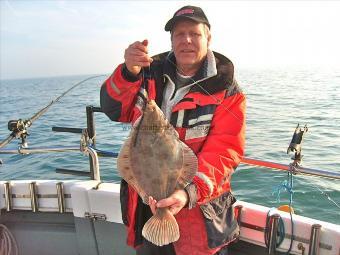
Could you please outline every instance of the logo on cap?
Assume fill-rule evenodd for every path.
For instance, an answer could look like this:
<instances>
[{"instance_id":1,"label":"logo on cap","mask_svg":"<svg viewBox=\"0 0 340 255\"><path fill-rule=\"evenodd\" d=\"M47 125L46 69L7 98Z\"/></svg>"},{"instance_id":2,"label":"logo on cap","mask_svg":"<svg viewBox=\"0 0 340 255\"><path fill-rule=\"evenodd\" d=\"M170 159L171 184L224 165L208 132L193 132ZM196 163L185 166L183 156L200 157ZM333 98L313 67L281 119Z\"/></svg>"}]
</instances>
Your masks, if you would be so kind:
<instances>
[{"instance_id":1,"label":"logo on cap","mask_svg":"<svg viewBox=\"0 0 340 255\"><path fill-rule=\"evenodd\" d=\"M178 16L186 14L194 14L194 10L192 9L185 9L178 11L176 14L176 16Z\"/></svg>"}]
</instances>

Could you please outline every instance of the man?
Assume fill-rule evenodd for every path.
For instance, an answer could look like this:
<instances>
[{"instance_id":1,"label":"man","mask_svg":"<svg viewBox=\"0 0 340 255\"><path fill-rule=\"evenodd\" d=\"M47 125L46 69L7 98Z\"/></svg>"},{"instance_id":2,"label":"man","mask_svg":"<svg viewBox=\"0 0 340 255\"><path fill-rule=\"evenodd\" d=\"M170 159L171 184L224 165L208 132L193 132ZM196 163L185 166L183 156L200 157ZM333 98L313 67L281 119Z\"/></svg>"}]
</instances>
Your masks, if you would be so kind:
<instances>
[{"instance_id":1,"label":"man","mask_svg":"<svg viewBox=\"0 0 340 255\"><path fill-rule=\"evenodd\" d=\"M122 181L121 197L123 221L127 226L129 245L137 248L137 254L167 254L188 255L227 254L226 245L238 238L239 230L232 206L235 200L230 191L230 183L231 175L244 155L245 131L245 98L234 79L234 70L232 62L222 55L209 49L211 38L209 21L200 7L186 6L178 10L165 26L165 30L171 33L172 50L158 55L152 58L148 56L148 40L134 42L125 51L125 63L119 65L113 74L103 85L101 91L101 108L111 120L123 122L134 122L142 115L143 95L155 100L178 133L180 139L192 149L199 159L197 173L192 182L183 190L177 190L168 198L158 201L149 198L149 206L144 204L132 188ZM173 244L158 247L146 241L141 235L141 229L157 207L169 207L178 222L180 231L180 239Z\"/></svg>"}]
</instances>

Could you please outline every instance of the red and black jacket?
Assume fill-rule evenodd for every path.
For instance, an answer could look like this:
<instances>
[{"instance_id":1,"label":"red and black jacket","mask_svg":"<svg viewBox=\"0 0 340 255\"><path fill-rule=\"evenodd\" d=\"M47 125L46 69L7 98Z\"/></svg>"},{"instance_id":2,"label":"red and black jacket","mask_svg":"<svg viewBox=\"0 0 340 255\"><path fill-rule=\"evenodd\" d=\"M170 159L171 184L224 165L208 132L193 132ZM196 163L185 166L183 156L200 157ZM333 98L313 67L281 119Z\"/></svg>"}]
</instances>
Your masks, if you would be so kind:
<instances>
[{"instance_id":1,"label":"red and black jacket","mask_svg":"<svg viewBox=\"0 0 340 255\"><path fill-rule=\"evenodd\" d=\"M170 122L178 132L179 138L193 150L198 158L198 171L187 191L189 195L189 207L182 209L176 217L180 227L181 237L179 241L175 243L176 254L181 254L189 251L182 248L187 246L183 241L186 235L196 235L197 239L203 238L208 244L208 248L212 252L233 239L237 233L238 229L229 210L234 200L230 192L230 181L231 175L241 160L244 154L245 134L245 97L238 86L234 78L234 70L232 62L222 55L214 52L216 67L216 75L209 77L205 77L208 63L206 62L192 79L198 81L183 98L173 107ZM142 115L143 96L147 94L148 99L154 99L161 108L164 90L168 78L173 80L176 74L174 55L167 52L154 57L150 69L144 70L144 74L137 77L131 75L123 64L118 66L114 72L104 83L101 89L101 108L111 120L122 122L134 122ZM128 190L122 191L121 200L125 205L125 222L128 226L128 244L136 247L136 225L141 224L138 215L138 195L130 186ZM214 232L216 228L214 220L220 216L224 218L230 218L225 230L227 234ZM190 232L185 226L188 222L188 217L195 218L192 224L198 225ZM201 250L202 254L213 254L201 247L193 244L196 248ZM213 222L211 226L206 225L208 221ZM220 215L223 211L230 215ZM213 207L213 203L222 205ZM203 229L203 237L197 237L202 234ZM221 234L221 238L215 238ZM147 83L142 84L146 79Z\"/></svg>"}]
</instances>

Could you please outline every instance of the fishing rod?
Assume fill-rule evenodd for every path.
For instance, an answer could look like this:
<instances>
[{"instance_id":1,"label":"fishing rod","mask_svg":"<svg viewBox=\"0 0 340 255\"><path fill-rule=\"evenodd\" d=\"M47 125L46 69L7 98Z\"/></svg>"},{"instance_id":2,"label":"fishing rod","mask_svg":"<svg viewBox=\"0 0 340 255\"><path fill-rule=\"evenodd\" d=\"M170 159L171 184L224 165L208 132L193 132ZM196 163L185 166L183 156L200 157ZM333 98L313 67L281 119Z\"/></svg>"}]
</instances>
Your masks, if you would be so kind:
<instances>
[{"instance_id":1,"label":"fishing rod","mask_svg":"<svg viewBox=\"0 0 340 255\"><path fill-rule=\"evenodd\" d=\"M77 83L63 93L55 99L50 102L50 103L35 114L30 118L25 120L20 119L16 120L10 120L8 123L8 130L11 131L10 135L2 141L0 143L0 148L4 147L5 146L11 142L14 138L21 139L21 144L20 142L21 147L26 148L27 148L27 144L26 139L29 134L28 133L28 129L33 123L35 121L39 118L45 113L46 113L51 106L58 101L72 90L83 83L89 80L107 75L95 75L97 76L92 76L85 79Z\"/></svg>"}]
</instances>

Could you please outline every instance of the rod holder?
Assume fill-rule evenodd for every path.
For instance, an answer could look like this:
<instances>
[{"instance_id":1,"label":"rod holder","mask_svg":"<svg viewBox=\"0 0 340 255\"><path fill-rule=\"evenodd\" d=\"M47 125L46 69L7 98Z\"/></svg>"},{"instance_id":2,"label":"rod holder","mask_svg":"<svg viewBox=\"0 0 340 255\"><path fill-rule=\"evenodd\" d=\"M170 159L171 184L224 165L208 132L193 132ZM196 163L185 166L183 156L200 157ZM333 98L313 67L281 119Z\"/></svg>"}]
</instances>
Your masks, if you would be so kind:
<instances>
[{"instance_id":1,"label":"rod holder","mask_svg":"<svg viewBox=\"0 0 340 255\"><path fill-rule=\"evenodd\" d=\"M59 213L65 213L65 202L64 189L63 182L58 182L56 185L57 192L58 204L58 209Z\"/></svg>"},{"instance_id":2,"label":"rod holder","mask_svg":"<svg viewBox=\"0 0 340 255\"><path fill-rule=\"evenodd\" d=\"M308 255L317 255L319 254L320 236L321 227L323 227L319 224L314 224L311 229L310 242Z\"/></svg>"},{"instance_id":3,"label":"rod holder","mask_svg":"<svg viewBox=\"0 0 340 255\"><path fill-rule=\"evenodd\" d=\"M278 226L280 215L276 214L275 214L271 216L270 215L269 230L270 230L269 235L268 255L274 255L276 254L276 250L277 236Z\"/></svg>"},{"instance_id":4,"label":"rod holder","mask_svg":"<svg viewBox=\"0 0 340 255\"><path fill-rule=\"evenodd\" d=\"M37 191L36 182L32 182L29 184L30 194L31 202L31 206L32 212L37 212L39 211L38 200Z\"/></svg>"},{"instance_id":5,"label":"rod holder","mask_svg":"<svg viewBox=\"0 0 340 255\"><path fill-rule=\"evenodd\" d=\"M4 185L4 189L5 201L6 211L9 212L12 210L12 200L11 187L10 182L5 182Z\"/></svg>"},{"instance_id":6,"label":"rod holder","mask_svg":"<svg viewBox=\"0 0 340 255\"><path fill-rule=\"evenodd\" d=\"M95 180L99 182L101 181L99 166L99 163L98 156L95 149L91 147L88 147L87 150L90 156L91 160L91 164L92 180Z\"/></svg>"},{"instance_id":7,"label":"rod holder","mask_svg":"<svg viewBox=\"0 0 340 255\"><path fill-rule=\"evenodd\" d=\"M92 144L95 149L96 142L95 135L96 133L95 128L94 115L93 106L89 105L90 106L86 106L87 127L87 130L89 138L92 139ZM95 163L94 161L93 163L93 158L91 157L89 157L90 169L91 179L94 180L95 180L96 176L95 177L96 173L94 173L95 169L93 167Z\"/></svg>"}]
</instances>

